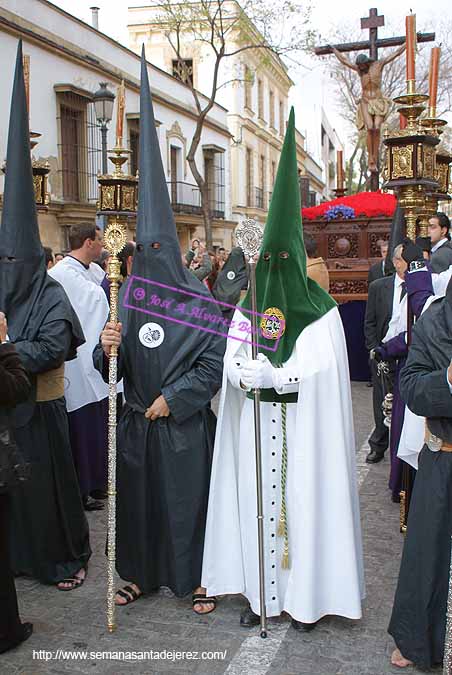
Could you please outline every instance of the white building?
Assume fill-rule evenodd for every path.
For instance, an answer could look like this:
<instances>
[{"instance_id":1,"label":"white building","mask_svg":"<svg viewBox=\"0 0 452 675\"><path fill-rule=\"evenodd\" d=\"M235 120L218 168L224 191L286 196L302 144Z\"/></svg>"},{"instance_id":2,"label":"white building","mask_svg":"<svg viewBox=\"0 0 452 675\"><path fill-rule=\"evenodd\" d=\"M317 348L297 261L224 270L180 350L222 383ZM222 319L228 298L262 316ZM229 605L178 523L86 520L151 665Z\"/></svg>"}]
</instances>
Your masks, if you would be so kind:
<instances>
[{"instance_id":1,"label":"white building","mask_svg":"<svg viewBox=\"0 0 452 675\"><path fill-rule=\"evenodd\" d=\"M67 229L72 223L95 219L97 195L97 176L102 167L100 131L96 121L92 96L104 81L114 93L123 78L126 86L126 117L124 137L130 150L129 172L136 173L139 132L139 84L140 62L139 56L92 27L45 0L2 0L0 10L0 48L1 52L0 87L3 104L0 110L0 160L5 159L11 93L18 38L23 39L23 53L30 56L30 130L43 134L34 152L35 158L49 163L50 206L47 212L39 215L43 242L57 251L67 249ZM196 114L190 92L179 80L149 63L149 75L153 97L161 152L181 242L184 247L195 233L203 233L199 191L186 160L187 145L192 136L195 125ZM214 213L214 243L230 248L232 227L229 184L230 164L229 152L230 142L226 110L217 103L208 115L197 155L198 166L212 175L212 206ZM108 132L108 149L115 145L116 108Z\"/></svg>"},{"instance_id":2,"label":"white building","mask_svg":"<svg viewBox=\"0 0 452 675\"><path fill-rule=\"evenodd\" d=\"M289 110L288 99L289 91L293 83L282 60L271 52L260 49L249 49L223 60L218 79L220 86L217 93L216 101L228 108L228 125L231 135L231 198L232 218L237 220L250 216L261 222L265 220L272 192ZM142 5L138 7L129 7L129 32L131 49L138 52L143 41L153 63L170 73L178 73L177 57L165 33L165 28L159 15L159 8ZM187 26L183 36L181 57L189 67L194 86L208 96L212 85L214 58L211 48L204 42L195 39ZM307 155L302 134L297 134L300 175L314 176L310 190L319 201L323 191L320 167L313 160L308 171L303 165ZM241 47L243 37L235 29L228 34L227 51L234 52ZM232 1L223 5L224 21L233 20L238 9L237 2ZM247 39L251 45L260 36L251 29Z\"/></svg>"}]
</instances>

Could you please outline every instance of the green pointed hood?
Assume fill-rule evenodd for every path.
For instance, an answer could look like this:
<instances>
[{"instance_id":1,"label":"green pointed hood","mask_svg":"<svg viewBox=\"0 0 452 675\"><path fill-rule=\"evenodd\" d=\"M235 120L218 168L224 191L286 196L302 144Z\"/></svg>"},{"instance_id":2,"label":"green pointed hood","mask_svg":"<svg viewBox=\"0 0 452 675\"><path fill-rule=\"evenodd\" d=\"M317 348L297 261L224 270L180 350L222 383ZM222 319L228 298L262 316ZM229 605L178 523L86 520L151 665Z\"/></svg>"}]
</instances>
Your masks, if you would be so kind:
<instances>
[{"instance_id":1,"label":"green pointed hood","mask_svg":"<svg viewBox=\"0 0 452 675\"><path fill-rule=\"evenodd\" d=\"M283 332L276 351L262 350L273 364L282 364L288 360L298 337L305 328L318 319L336 305L332 297L327 293L314 281L307 277L306 254L304 246L296 152L294 111L292 107L290 114L267 220L259 260L256 266L257 311L263 314L270 310L269 315L283 320L283 324L270 320L266 325L260 322L259 337L259 344L273 348L279 335ZM244 308L251 310L251 295L249 291L242 304ZM273 338L268 336L273 332Z\"/></svg>"}]
</instances>

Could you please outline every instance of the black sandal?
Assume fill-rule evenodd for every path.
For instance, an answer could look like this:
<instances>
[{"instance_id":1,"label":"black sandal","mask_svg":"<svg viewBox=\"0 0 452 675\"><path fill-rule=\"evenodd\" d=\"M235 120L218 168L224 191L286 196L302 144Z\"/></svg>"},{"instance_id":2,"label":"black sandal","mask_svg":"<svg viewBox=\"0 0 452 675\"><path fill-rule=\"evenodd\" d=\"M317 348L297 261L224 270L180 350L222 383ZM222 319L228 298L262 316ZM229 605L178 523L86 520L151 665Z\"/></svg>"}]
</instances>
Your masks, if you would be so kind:
<instances>
[{"instance_id":1,"label":"black sandal","mask_svg":"<svg viewBox=\"0 0 452 675\"><path fill-rule=\"evenodd\" d=\"M141 592L137 593L133 587L129 585L122 588L124 589L119 589L116 594L127 601L124 603L116 603L115 601L116 606L125 606L134 602L140 598L144 594Z\"/></svg>"},{"instance_id":2,"label":"black sandal","mask_svg":"<svg viewBox=\"0 0 452 675\"><path fill-rule=\"evenodd\" d=\"M81 567L79 572L83 569L85 572L85 576L83 577L74 576L69 578L66 578L60 581L56 584L58 590L63 591L71 591L80 588L83 584L86 578L87 574L87 567ZM66 588L61 588L58 584L70 584L70 586Z\"/></svg>"},{"instance_id":3,"label":"black sandal","mask_svg":"<svg viewBox=\"0 0 452 675\"><path fill-rule=\"evenodd\" d=\"M195 593L192 597L193 611L198 615L206 615L212 612L216 609L217 601L216 596L211 596L209 597L204 594ZM194 608L196 604L204 605L207 604L214 604L213 608L208 611L204 612L200 612L195 609Z\"/></svg>"}]
</instances>

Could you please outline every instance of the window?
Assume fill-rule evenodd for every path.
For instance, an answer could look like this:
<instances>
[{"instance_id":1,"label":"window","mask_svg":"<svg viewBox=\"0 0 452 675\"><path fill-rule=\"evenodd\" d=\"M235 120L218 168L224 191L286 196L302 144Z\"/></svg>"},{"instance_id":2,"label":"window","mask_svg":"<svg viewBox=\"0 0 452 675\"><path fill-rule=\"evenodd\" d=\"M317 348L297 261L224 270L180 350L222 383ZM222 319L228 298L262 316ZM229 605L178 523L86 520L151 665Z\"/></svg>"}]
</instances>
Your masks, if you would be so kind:
<instances>
[{"instance_id":1,"label":"window","mask_svg":"<svg viewBox=\"0 0 452 675\"><path fill-rule=\"evenodd\" d=\"M172 73L174 77L185 83L189 84L193 87L193 59L176 59L172 61Z\"/></svg>"},{"instance_id":2,"label":"window","mask_svg":"<svg viewBox=\"0 0 452 675\"><path fill-rule=\"evenodd\" d=\"M262 120L264 120L264 110L263 91L263 83L261 79L258 79L258 117Z\"/></svg>"},{"instance_id":3,"label":"window","mask_svg":"<svg viewBox=\"0 0 452 675\"><path fill-rule=\"evenodd\" d=\"M252 193L253 181L252 158L252 151L249 147L246 150L246 206L252 206Z\"/></svg>"},{"instance_id":4,"label":"window","mask_svg":"<svg viewBox=\"0 0 452 675\"><path fill-rule=\"evenodd\" d=\"M69 91L57 94L58 107L59 139L58 145L62 192L63 199L70 202L96 202L98 197L98 187L97 176L102 168L101 145L100 131L95 115L94 104L87 98L75 93Z\"/></svg>"},{"instance_id":5,"label":"window","mask_svg":"<svg viewBox=\"0 0 452 675\"><path fill-rule=\"evenodd\" d=\"M265 207L265 195L266 173L266 167L265 156L261 154L259 164L259 188L256 188L256 207L264 209Z\"/></svg>"},{"instance_id":6,"label":"window","mask_svg":"<svg viewBox=\"0 0 452 675\"><path fill-rule=\"evenodd\" d=\"M129 135L129 149L131 153L129 157L129 170L131 175L136 176L139 166L139 119L133 119L128 121Z\"/></svg>"},{"instance_id":7,"label":"window","mask_svg":"<svg viewBox=\"0 0 452 675\"><path fill-rule=\"evenodd\" d=\"M179 178L179 172L178 170L180 162L181 148L171 145L170 148L170 180L171 198L171 202L174 204L178 203L179 199L178 192L180 191Z\"/></svg>"},{"instance_id":8,"label":"window","mask_svg":"<svg viewBox=\"0 0 452 675\"><path fill-rule=\"evenodd\" d=\"M274 107L274 95L273 91L270 91L269 96L269 115L270 125L273 129L275 124Z\"/></svg>"},{"instance_id":9,"label":"window","mask_svg":"<svg viewBox=\"0 0 452 675\"><path fill-rule=\"evenodd\" d=\"M252 96L253 80L253 76L251 70L248 66L245 66L245 71L244 75L245 83L244 82L245 90L245 100L244 104L247 109L252 110Z\"/></svg>"},{"instance_id":10,"label":"window","mask_svg":"<svg viewBox=\"0 0 452 675\"><path fill-rule=\"evenodd\" d=\"M272 187L273 187L275 182L276 176L276 161L272 161L271 166L271 179Z\"/></svg>"},{"instance_id":11,"label":"window","mask_svg":"<svg viewBox=\"0 0 452 675\"><path fill-rule=\"evenodd\" d=\"M224 164L224 153L220 152L204 151L204 176L208 186L209 206L214 218L224 218L225 206Z\"/></svg>"},{"instance_id":12,"label":"window","mask_svg":"<svg viewBox=\"0 0 452 675\"><path fill-rule=\"evenodd\" d=\"M283 101L280 100L279 105L279 132L281 136L284 136L285 131L284 124L284 105Z\"/></svg>"}]
</instances>

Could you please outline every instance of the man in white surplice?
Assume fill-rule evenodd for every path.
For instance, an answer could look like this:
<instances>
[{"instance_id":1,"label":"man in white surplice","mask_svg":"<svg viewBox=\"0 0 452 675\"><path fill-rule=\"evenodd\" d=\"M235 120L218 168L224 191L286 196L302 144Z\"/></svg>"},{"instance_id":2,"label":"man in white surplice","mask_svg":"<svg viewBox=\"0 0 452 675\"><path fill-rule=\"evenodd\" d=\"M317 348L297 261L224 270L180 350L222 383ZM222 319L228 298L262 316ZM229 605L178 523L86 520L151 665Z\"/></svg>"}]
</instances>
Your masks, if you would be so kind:
<instances>
[{"instance_id":1,"label":"man in white surplice","mask_svg":"<svg viewBox=\"0 0 452 675\"><path fill-rule=\"evenodd\" d=\"M242 626L258 625L260 612L259 589L253 402L251 388L261 387L261 399L266 611L270 617L287 611L295 628L309 630L325 615L339 615L353 619L361 618L361 601L364 596L362 549L355 461L355 447L347 353L341 320L335 303L330 296L306 275L306 258L303 241L294 131L293 110L290 117L258 263L256 267L257 309L265 318L260 317L259 358L252 361L250 344L242 342L249 326L249 295L235 313L228 338L214 454L205 542L202 581L208 596L243 593L250 604L241 617Z\"/></svg>"},{"instance_id":2,"label":"man in white surplice","mask_svg":"<svg viewBox=\"0 0 452 675\"><path fill-rule=\"evenodd\" d=\"M50 270L49 274L62 284L77 315L82 327L86 341L84 345L77 350L77 358L66 364L65 377L66 382L65 394L68 413L71 445L85 510L90 511L102 509L105 504L98 499L106 498L107 466L108 386L94 367L92 354L107 320L109 312L109 304L104 290L101 286L105 273L94 261L99 257L102 250L102 231L92 223L79 223L72 226L69 235L71 250L67 256Z\"/></svg>"}]
</instances>

